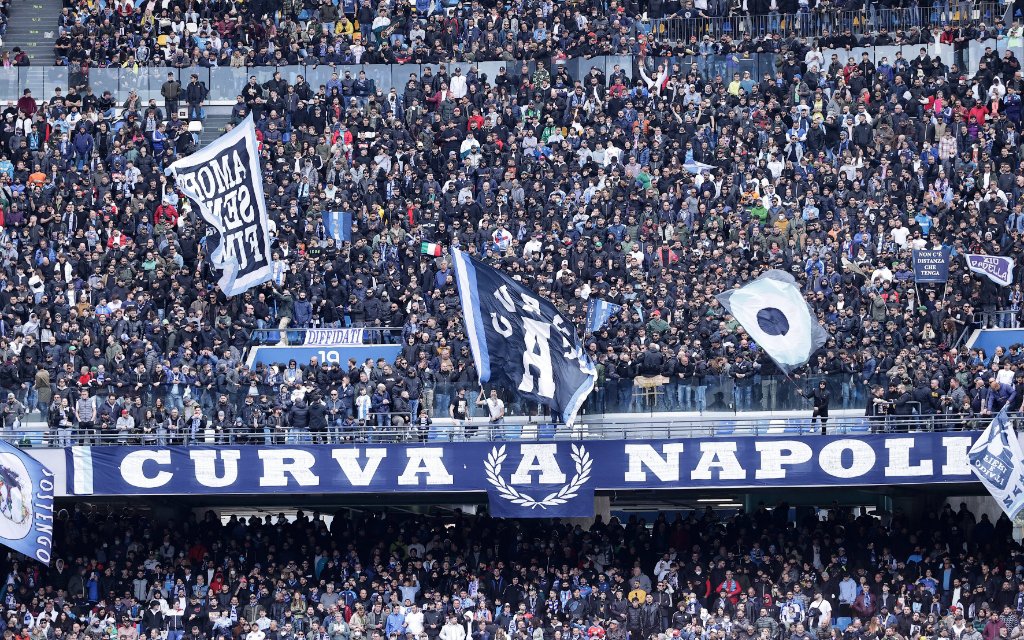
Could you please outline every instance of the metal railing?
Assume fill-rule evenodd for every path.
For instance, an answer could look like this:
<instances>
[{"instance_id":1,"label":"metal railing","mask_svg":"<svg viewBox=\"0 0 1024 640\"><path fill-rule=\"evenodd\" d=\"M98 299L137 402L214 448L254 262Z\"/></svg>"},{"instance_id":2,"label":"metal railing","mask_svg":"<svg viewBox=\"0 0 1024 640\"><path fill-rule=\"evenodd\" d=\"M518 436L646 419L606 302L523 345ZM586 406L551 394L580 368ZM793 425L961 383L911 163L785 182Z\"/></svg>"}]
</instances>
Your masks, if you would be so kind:
<instances>
[{"instance_id":1,"label":"metal railing","mask_svg":"<svg viewBox=\"0 0 1024 640\"><path fill-rule=\"evenodd\" d=\"M929 29L933 26L948 24L954 26L981 23L991 24L997 19L1004 19L1007 11L1006 6L996 2L935 3L931 8L882 8L869 2L864 9L846 10L834 6L795 13L781 14L777 13L760 15L738 14L692 18L672 16L651 20L651 36L658 40L676 42L688 42L692 35L700 38L707 34L716 39L725 36L736 38L748 33L755 37L779 33L784 35L795 34L801 37L821 36L826 29L833 33L840 33L847 29L858 36L876 33L885 29L894 34L898 31Z\"/></svg>"},{"instance_id":2,"label":"metal railing","mask_svg":"<svg viewBox=\"0 0 1024 640\"><path fill-rule=\"evenodd\" d=\"M972 328L984 329L1001 328L1021 328L1020 317L1020 312L1011 310L999 310L995 311L981 311L973 313L974 321L974 325Z\"/></svg>"},{"instance_id":3,"label":"metal railing","mask_svg":"<svg viewBox=\"0 0 1024 640\"><path fill-rule=\"evenodd\" d=\"M810 392L824 383L831 396L830 410L864 412L870 388L884 372L876 372L868 381L854 374L808 375L795 381L783 376L752 375L741 379L725 373L669 378L641 376L599 380L581 409L589 422L607 422L605 417L618 415L633 420L642 415L650 419L697 422L727 418L741 423L752 414L787 420L794 412L809 415L811 409ZM111 430L121 408L136 408L142 416L148 408L167 416L175 409L181 416L190 416L197 406L210 421L218 420L218 403L223 395L230 407L224 418L233 420L247 396L253 397L262 414L270 414L275 406L287 407L297 395L311 394L330 402L347 370L324 367L325 362L315 369L281 369L273 379L259 379L255 376L235 387L225 388L193 378L191 372L176 385L161 375L160 382L144 384L94 380L87 389L100 405L97 426L107 419ZM487 409L479 403L482 388L475 381L462 383L460 369L417 376L418 387L409 392L409 415L418 416L422 407L431 419L447 419L454 401L464 389L472 419L483 420ZM521 422L546 422L546 408L508 389L495 388L506 407L506 416ZM20 388L0 389L0 398L10 390L29 411L40 410L39 422L50 424L58 419L53 406L39 407L35 392L26 385ZM347 403L340 393L342 405L336 412L339 421L350 415L358 422L359 417L354 400L359 386L366 384L371 398L379 383L376 378L362 383L360 376L366 366L361 365L350 377L353 393ZM398 368L391 374L395 379L385 385L393 408L404 387L398 382L405 370ZM68 398L73 407L80 389L56 388L55 395ZM390 407L372 399L369 422L380 423L373 417ZM107 411L103 406L111 393L118 402ZM489 394L492 386L484 384L484 393Z\"/></svg>"},{"instance_id":4,"label":"metal railing","mask_svg":"<svg viewBox=\"0 0 1024 640\"><path fill-rule=\"evenodd\" d=\"M280 445L390 443L413 443L606 439L611 440L679 439L705 437L805 436L826 435L864 435L874 433L948 432L982 430L993 418L986 415L883 416L836 416L823 421L806 416L743 418L709 416L701 417L663 417L651 420L582 416L572 428L550 422L510 419L500 424L490 423L486 418L473 418L465 421L437 420L428 425L397 424L400 414L383 414L393 423L379 426L362 424L326 425L319 429L297 428L214 426L192 433L185 429L156 428L119 433L111 430L83 430L79 428L5 430L0 438L23 446L50 447L119 445L125 446L224 445Z\"/></svg>"},{"instance_id":5,"label":"metal railing","mask_svg":"<svg viewBox=\"0 0 1024 640\"><path fill-rule=\"evenodd\" d=\"M91 68L83 75L78 66L30 67L0 68L0 100L17 100L25 88L30 88L37 100L50 99L57 87L66 92L69 86L91 87L97 97L109 90L119 106L127 99L130 91L135 91L144 106L153 98L162 109L165 103L160 90L169 73L185 87L193 74L210 89L206 104L233 105L251 75L255 75L261 84L270 80L280 70L282 78L292 85L301 74L314 92L333 81L340 82L347 70L355 78L362 70L375 88L387 93L391 87L402 93L411 73L419 77L427 66L437 73L440 64L297 65L237 67L119 67ZM581 78L594 67L607 76L618 68L631 78L633 73L633 56L613 55L585 58L558 59L557 64L564 66L573 78ZM518 71L525 64L531 74L537 69L537 60L515 61L514 66L505 61L458 62L452 60L445 63L451 67L460 66L465 70L474 67L493 81L499 74L501 68ZM556 58L540 59L553 70ZM183 98L179 106L186 105ZM357 96L345 95L346 99Z\"/></svg>"}]
</instances>

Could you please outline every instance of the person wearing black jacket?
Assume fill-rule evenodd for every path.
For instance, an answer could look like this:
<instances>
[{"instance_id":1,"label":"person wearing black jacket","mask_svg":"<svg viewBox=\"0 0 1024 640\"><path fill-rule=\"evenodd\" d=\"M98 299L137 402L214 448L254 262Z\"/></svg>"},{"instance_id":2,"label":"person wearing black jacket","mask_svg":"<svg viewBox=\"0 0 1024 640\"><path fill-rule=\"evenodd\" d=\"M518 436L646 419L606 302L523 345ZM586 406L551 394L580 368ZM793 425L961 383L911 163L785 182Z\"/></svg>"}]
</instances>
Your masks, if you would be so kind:
<instances>
[{"instance_id":1,"label":"person wearing black jacket","mask_svg":"<svg viewBox=\"0 0 1024 640\"><path fill-rule=\"evenodd\" d=\"M648 637L652 634L656 633L660 630L664 630L665 627L661 625L661 614L660 607L655 602L652 594L647 594L644 605L642 607L641 622L641 626L643 637Z\"/></svg>"},{"instance_id":2,"label":"person wearing black jacket","mask_svg":"<svg viewBox=\"0 0 1024 640\"><path fill-rule=\"evenodd\" d=\"M668 628L670 624L672 612L672 598L666 589L664 581L659 581L657 585L655 593L653 594L653 602L658 606L662 630Z\"/></svg>"},{"instance_id":3,"label":"person wearing black jacket","mask_svg":"<svg viewBox=\"0 0 1024 640\"><path fill-rule=\"evenodd\" d=\"M197 119L202 120L205 114L201 104L206 100L209 92L205 84L200 81L197 74L192 74L191 79L186 88L185 94L186 100L189 106L189 119L195 120Z\"/></svg>"},{"instance_id":4,"label":"person wearing black jacket","mask_svg":"<svg viewBox=\"0 0 1024 640\"><path fill-rule=\"evenodd\" d=\"M289 442L297 441L310 426L310 410L308 405L304 399L299 399L290 408L287 415L287 419L289 430Z\"/></svg>"},{"instance_id":5,"label":"person wearing black jacket","mask_svg":"<svg viewBox=\"0 0 1024 640\"><path fill-rule=\"evenodd\" d=\"M329 441L327 425L327 406L319 396L316 396L311 399L308 409L308 419L309 429L314 444L327 444Z\"/></svg>"},{"instance_id":6,"label":"person wearing black jacket","mask_svg":"<svg viewBox=\"0 0 1024 640\"><path fill-rule=\"evenodd\" d=\"M143 632L155 631L159 632L163 628L164 618L159 600L151 600L149 609L142 614L142 626Z\"/></svg>"},{"instance_id":7,"label":"person wearing black jacket","mask_svg":"<svg viewBox=\"0 0 1024 640\"><path fill-rule=\"evenodd\" d=\"M820 419L821 429L821 434L825 436L827 422L829 414L829 407L831 399L831 394L827 387L827 383L823 380L818 383L817 388L810 392L810 398L813 404L812 419L812 425L816 419ZM807 397L807 392L803 390L799 390L800 394Z\"/></svg>"},{"instance_id":8,"label":"person wearing black jacket","mask_svg":"<svg viewBox=\"0 0 1024 640\"><path fill-rule=\"evenodd\" d=\"M656 343L652 342L649 346L648 350L644 353L640 361L640 365L639 374L646 376L656 376L661 374L664 366L664 359L660 351L660 346Z\"/></svg>"},{"instance_id":9,"label":"person wearing black jacket","mask_svg":"<svg viewBox=\"0 0 1024 640\"><path fill-rule=\"evenodd\" d=\"M442 612L437 611L434 603L428 601L425 606L423 613L424 617L423 624L427 637L431 640L437 640L444 623L444 616Z\"/></svg>"},{"instance_id":10,"label":"person wearing black jacket","mask_svg":"<svg viewBox=\"0 0 1024 640\"><path fill-rule=\"evenodd\" d=\"M618 590L615 595L608 608L611 619L617 621L622 625L626 624L630 607L629 603L625 600L623 592Z\"/></svg>"},{"instance_id":11,"label":"person wearing black jacket","mask_svg":"<svg viewBox=\"0 0 1024 640\"><path fill-rule=\"evenodd\" d=\"M643 610L638 599L634 598L626 612L626 627L629 637L634 638L642 637L643 617Z\"/></svg>"},{"instance_id":12,"label":"person wearing black jacket","mask_svg":"<svg viewBox=\"0 0 1024 640\"><path fill-rule=\"evenodd\" d=\"M620 359L609 368L611 372L607 374L609 379L613 379L618 380L619 398L620 406L631 406L633 399L632 400L634 378L637 374L637 370L634 364L630 361L628 352L620 353Z\"/></svg>"},{"instance_id":13,"label":"person wearing black jacket","mask_svg":"<svg viewBox=\"0 0 1024 640\"><path fill-rule=\"evenodd\" d=\"M912 394L902 383L897 386L896 394L892 404L892 413L897 419L895 426L895 430L899 432L905 432L907 428L906 419L913 414L916 403Z\"/></svg>"}]
</instances>

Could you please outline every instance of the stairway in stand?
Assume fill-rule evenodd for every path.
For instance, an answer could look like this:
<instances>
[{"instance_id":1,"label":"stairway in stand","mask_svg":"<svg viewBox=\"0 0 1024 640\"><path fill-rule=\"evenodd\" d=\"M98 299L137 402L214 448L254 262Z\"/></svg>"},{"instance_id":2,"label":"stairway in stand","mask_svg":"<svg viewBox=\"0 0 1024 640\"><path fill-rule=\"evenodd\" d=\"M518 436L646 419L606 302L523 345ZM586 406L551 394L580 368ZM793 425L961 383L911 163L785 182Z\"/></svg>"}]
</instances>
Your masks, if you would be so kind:
<instances>
[{"instance_id":1,"label":"stairway in stand","mask_svg":"<svg viewBox=\"0 0 1024 640\"><path fill-rule=\"evenodd\" d=\"M53 66L55 60L53 48L56 38L57 20L62 8L62 0L14 0L11 6L7 32L4 38L3 48L9 52L18 46L27 53L33 67ZM42 96L42 87L27 87L35 89L38 95Z\"/></svg>"},{"instance_id":2,"label":"stairway in stand","mask_svg":"<svg viewBox=\"0 0 1024 640\"><path fill-rule=\"evenodd\" d=\"M208 114L206 120L203 124L203 129L200 135L200 147L202 148L211 143L224 133L225 126L230 122L231 118L230 114Z\"/></svg>"}]
</instances>

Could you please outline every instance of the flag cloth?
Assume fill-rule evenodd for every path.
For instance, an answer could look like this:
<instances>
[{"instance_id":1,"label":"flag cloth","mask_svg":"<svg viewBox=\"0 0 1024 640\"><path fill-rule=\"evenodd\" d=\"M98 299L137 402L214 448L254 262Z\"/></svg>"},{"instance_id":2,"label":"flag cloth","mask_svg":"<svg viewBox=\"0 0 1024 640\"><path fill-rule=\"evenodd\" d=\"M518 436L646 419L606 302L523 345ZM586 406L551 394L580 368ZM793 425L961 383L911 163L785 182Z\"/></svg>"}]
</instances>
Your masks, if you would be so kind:
<instances>
[{"instance_id":1,"label":"flag cloth","mask_svg":"<svg viewBox=\"0 0 1024 640\"><path fill-rule=\"evenodd\" d=\"M965 254L965 258L968 268L974 273L985 276L993 282L1002 286L1009 286L1013 280L1013 273L1015 266L1014 258L999 256L992 256L976 254Z\"/></svg>"},{"instance_id":2,"label":"flag cloth","mask_svg":"<svg viewBox=\"0 0 1024 640\"><path fill-rule=\"evenodd\" d=\"M683 167L688 173L696 175L700 173L705 170L712 170L716 168L716 166L698 162L691 162L683 165Z\"/></svg>"},{"instance_id":3,"label":"flag cloth","mask_svg":"<svg viewBox=\"0 0 1024 640\"><path fill-rule=\"evenodd\" d=\"M50 563L52 547L54 476L52 472L23 450L5 441L0 441L0 543L46 565Z\"/></svg>"},{"instance_id":4,"label":"flag cloth","mask_svg":"<svg viewBox=\"0 0 1024 640\"><path fill-rule=\"evenodd\" d=\"M334 211L330 211L322 213L323 224L328 238L334 238L336 245L341 245L342 242L351 241L352 214L350 212Z\"/></svg>"},{"instance_id":5,"label":"flag cloth","mask_svg":"<svg viewBox=\"0 0 1024 640\"><path fill-rule=\"evenodd\" d=\"M824 328L819 324L793 276L782 270L769 270L758 278L738 289L720 293L716 297L729 313L733 315L751 337L787 374L806 363L814 352L827 342L828 335Z\"/></svg>"},{"instance_id":6,"label":"flag cloth","mask_svg":"<svg viewBox=\"0 0 1024 640\"><path fill-rule=\"evenodd\" d=\"M610 318L621 310L623 306L602 300L592 299L588 303L587 324L587 332L592 333L596 332L606 325Z\"/></svg>"},{"instance_id":7,"label":"flag cloth","mask_svg":"<svg viewBox=\"0 0 1024 640\"><path fill-rule=\"evenodd\" d=\"M585 353L574 328L552 304L503 273L453 247L452 253L463 316L480 382L515 391L521 396L543 404L559 415L567 426L571 427L579 410L596 382L596 367Z\"/></svg>"},{"instance_id":8,"label":"flag cloth","mask_svg":"<svg viewBox=\"0 0 1024 640\"><path fill-rule=\"evenodd\" d=\"M203 149L170 165L165 172L176 179L176 187L197 206L202 217L220 240L209 256L212 265L222 272L218 285L227 297L234 296L271 279L270 224L265 202L261 169L254 124L251 115L239 125Z\"/></svg>"},{"instance_id":9,"label":"flag cloth","mask_svg":"<svg viewBox=\"0 0 1024 640\"><path fill-rule=\"evenodd\" d=\"M1024 507L1024 458L1018 438L1007 412L1008 401L970 449L968 455L972 469L1011 520L1014 520Z\"/></svg>"},{"instance_id":10,"label":"flag cloth","mask_svg":"<svg viewBox=\"0 0 1024 640\"><path fill-rule=\"evenodd\" d=\"M912 250L912 259L915 282L920 283L943 283L949 280L949 268L950 254L949 249L917 250Z\"/></svg>"},{"instance_id":11,"label":"flag cloth","mask_svg":"<svg viewBox=\"0 0 1024 640\"><path fill-rule=\"evenodd\" d=\"M442 252L442 248L440 244L425 242L421 242L421 254L433 256L437 257L441 256Z\"/></svg>"}]
</instances>

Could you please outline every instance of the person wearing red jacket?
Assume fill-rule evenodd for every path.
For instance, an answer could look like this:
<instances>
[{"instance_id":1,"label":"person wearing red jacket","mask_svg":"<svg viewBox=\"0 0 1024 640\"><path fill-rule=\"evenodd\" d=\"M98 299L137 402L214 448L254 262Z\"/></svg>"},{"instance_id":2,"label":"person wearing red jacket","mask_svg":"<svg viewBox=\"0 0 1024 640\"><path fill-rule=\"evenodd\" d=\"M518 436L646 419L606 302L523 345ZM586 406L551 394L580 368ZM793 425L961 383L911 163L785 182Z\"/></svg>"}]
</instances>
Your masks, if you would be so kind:
<instances>
[{"instance_id":1,"label":"person wearing red jacket","mask_svg":"<svg viewBox=\"0 0 1024 640\"><path fill-rule=\"evenodd\" d=\"M967 119L969 123L972 118L976 119L979 126L983 126L985 123L990 110L982 103L980 102L970 109L967 114Z\"/></svg>"},{"instance_id":2,"label":"person wearing red jacket","mask_svg":"<svg viewBox=\"0 0 1024 640\"><path fill-rule=\"evenodd\" d=\"M738 601L741 588L732 571L727 571L725 579L720 583L716 589L716 593L720 594L722 597L726 597L735 605Z\"/></svg>"},{"instance_id":3,"label":"person wearing red jacket","mask_svg":"<svg viewBox=\"0 0 1024 640\"><path fill-rule=\"evenodd\" d=\"M154 225L160 224L162 222L173 228L177 225L179 215L175 207L165 200L160 206L158 206L154 214Z\"/></svg>"}]
</instances>

